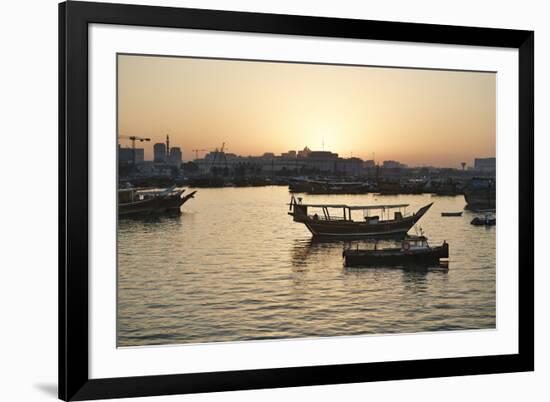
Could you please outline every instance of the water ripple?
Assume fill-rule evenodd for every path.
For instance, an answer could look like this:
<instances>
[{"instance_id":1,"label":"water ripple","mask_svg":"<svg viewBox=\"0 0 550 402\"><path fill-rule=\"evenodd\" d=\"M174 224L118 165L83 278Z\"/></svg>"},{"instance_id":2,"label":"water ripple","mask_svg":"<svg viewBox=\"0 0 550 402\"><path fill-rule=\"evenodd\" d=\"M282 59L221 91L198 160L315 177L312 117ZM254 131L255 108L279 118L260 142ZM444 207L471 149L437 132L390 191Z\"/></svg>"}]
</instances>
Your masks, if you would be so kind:
<instances>
[{"instance_id":1,"label":"water ripple","mask_svg":"<svg viewBox=\"0 0 550 402\"><path fill-rule=\"evenodd\" d=\"M442 218L439 212L460 210L465 206L463 197L433 197L425 195L383 197L385 203L409 203L411 211L434 200L434 206L420 223L433 245L446 240L450 243L449 270L436 267L410 270L381 268L365 269L346 269L341 258L343 242L314 242L303 225L293 223L287 213L288 191L283 187L245 188L200 189L195 199L185 205L183 216L140 221L119 221L118 241L118 346L153 345L198 342L212 342L388 333L495 328L495 228L479 228L468 224L473 216L467 210L460 218ZM373 203L373 195L350 195L346 196L308 196L309 201L354 204ZM372 246L367 242L362 242L361 247Z\"/></svg>"}]
</instances>

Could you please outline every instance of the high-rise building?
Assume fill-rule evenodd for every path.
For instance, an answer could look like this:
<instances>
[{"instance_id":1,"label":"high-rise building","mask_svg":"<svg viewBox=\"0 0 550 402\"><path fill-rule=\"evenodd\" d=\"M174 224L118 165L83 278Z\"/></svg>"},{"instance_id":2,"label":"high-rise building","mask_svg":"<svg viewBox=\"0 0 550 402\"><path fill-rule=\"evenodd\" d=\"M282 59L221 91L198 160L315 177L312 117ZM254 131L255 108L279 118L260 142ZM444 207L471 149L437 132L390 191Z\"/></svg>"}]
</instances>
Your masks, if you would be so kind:
<instances>
[{"instance_id":1,"label":"high-rise building","mask_svg":"<svg viewBox=\"0 0 550 402\"><path fill-rule=\"evenodd\" d=\"M375 166L375 161L373 160L366 160L364 163L364 167L367 168L374 168Z\"/></svg>"},{"instance_id":2,"label":"high-rise building","mask_svg":"<svg viewBox=\"0 0 550 402\"><path fill-rule=\"evenodd\" d=\"M494 157L491 157L487 158L475 158L474 163L474 169L477 170L487 172L494 172L496 169L496 158Z\"/></svg>"},{"instance_id":3,"label":"high-rise building","mask_svg":"<svg viewBox=\"0 0 550 402\"><path fill-rule=\"evenodd\" d=\"M167 162L166 161L166 144L162 143L157 143L153 145L154 157L154 162L161 163Z\"/></svg>"},{"instance_id":4,"label":"high-rise building","mask_svg":"<svg viewBox=\"0 0 550 402\"><path fill-rule=\"evenodd\" d=\"M182 162L182 158L183 156L180 148L178 147L172 147L170 150L169 161L172 163L179 164Z\"/></svg>"},{"instance_id":5,"label":"high-rise building","mask_svg":"<svg viewBox=\"0 0 550 402\"><path fill-rule=\"evenodd\" d=\"M118 162L121 164L128 164L133 163L134 157L134 151L135 153L135 163L142 163L144 160L144 148L137 148L133 149L128 147L121 147L119 144L118 153Z\"/></svg>"},{"instance_id":6,"label":"high-rise building","mask_svg":"<svg viewBox=\"0 0 550 402\"><path fill-rule=\"evenodd\" d=\"M394 160L385 160L387 161L383 161L382 167L385 168L393 168L391 169L400 168L404 168L408 167L406 165Z\"/></svg>"},{"instance_id":7,"label":"high-rise building","mask_svg":"<svg viewBox=\"0 0 550 402\"><path fill-rule=\"evenodd\" d=\"M292 159L297 157L297 154L295 150L289 150L288 152L280 154L282 155L280 156L284 158L288 158Z\"/></svg>"},{"instance_id":8,"label":"high-rise building","mask_svg":"<svg viewBox=\"0 0 550 402\"><path fill-rule=\"evenodd\" d=\"M306 146L303 150L299 151L298 150L297 157L299 158L303 158L308 157L311 152L311 150Z\"/></svg>"}]
</instances>

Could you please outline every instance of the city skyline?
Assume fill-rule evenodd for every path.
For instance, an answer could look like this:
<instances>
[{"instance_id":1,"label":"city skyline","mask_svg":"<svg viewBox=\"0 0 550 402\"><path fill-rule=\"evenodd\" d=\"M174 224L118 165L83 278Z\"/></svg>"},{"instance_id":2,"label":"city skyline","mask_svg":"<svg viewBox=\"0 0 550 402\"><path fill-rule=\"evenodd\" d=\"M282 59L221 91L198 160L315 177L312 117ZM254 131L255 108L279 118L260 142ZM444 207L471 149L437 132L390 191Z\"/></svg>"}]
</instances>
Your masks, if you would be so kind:
<instances>
[{"instance_id":1,"label":"city skyline","mask_svg":"<svg viewBox=\"0 0 550 402\"><path fill-rule=\"evenodd\" d=\"M195 159L195 149L200 149L199 158L225 143L227 152L243 156L260 156L267 151L277 154L304 149L333 151L343 158L356 157L366 160L396 160L411 166L458 167L462 161L471 166L475 158L496 156L496 74L488 73L347 66L294 64L285 63L118 55L118 119L120 136L136 135L151 138L151 146L145 146L145 159L152 160L152 144L163 142L168 133L173 145L182 149L186 161ZM120 138L119 145L129 147L130 142Z\"/></svg>"},{"instance_id":2,"label":"city skyline","mask_svg":"<svg viewBox=\"0 0 550 402\"><path fill-rule=\"evenodd\" d=\"M219 148L208 150L199 150L203 152L198 154L194 152L188 152L188 157L184 158L183 150L178 145L170 146L170 150L176 150L180 155L179 162L190 162L198 160L203 160L207 157L219 153L238 158L263 158L272 156L275 158L292 158L289 153L295 152L295 157L299 159L304 156L298 155L306 150L315 152L319 152L322 150L309 149L306 145L303 149L291 150L279 154L267 151L257 155L242 155L231 152L221 152ZM150 158L146 158L145 148L141 146L136 146L135 149L138 156L137 163L158 162L170 162L170 152L166 152L166 142L159 142L157 143L150 143L151 152L150 153ZM373 162L377 165L382 166L390 164L392 165L397 164L410 168L430 167L462 169L465 167L473 168L477 160L483 160L496 159L496 156L487 156L481 157L475 156L471 163L467 163L463 168L462 163L458 166L435 166L427 164L418 164L410 165L404 164L397 160L391 159L378 160L372 159L364 159L360 158L363 162ZM155 159L154 146L159 145L164 146L163 150L164 160ZM124 146L119 143L119 151L132 151L131 146ZM349 159L349 157L335 153L338 158ZM125 159L131 159L131 153L125 155ZM332 150L325 150L321 152L332 153ZM194 157L200 155L197 159ZM351 158L358 158L354 156Z\"/></svg>"}]
</instances>

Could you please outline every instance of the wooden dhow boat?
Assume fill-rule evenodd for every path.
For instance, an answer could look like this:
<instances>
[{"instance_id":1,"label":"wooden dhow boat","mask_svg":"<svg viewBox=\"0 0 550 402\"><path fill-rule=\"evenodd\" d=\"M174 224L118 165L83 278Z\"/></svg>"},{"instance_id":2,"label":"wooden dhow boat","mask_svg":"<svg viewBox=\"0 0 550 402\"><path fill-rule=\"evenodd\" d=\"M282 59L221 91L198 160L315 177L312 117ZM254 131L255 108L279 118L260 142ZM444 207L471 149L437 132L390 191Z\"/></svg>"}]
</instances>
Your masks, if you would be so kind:
<instances>
[{"instance_id":1,"label":"wooden dhow boat","mask_svg":"<svg viewBox=\"0 0 550 402\"><path fill-rule=\"evenodd\" d=\"M302 203L302 199L292 196L289 205L289 214L295 222L303 223L314 236L339 237L346 237L350 238L359 237L394 235L405 235L415 223L426 213L433 203L426 205L413 214L407 215L406 210L409 204L374 205L360 206L351 206L343 204L310 204ZM352 220L352 211L363 211L363 220ZM331 210L342 210L342 215L330 214ZM312 208L320 209L320 213L309 213Z\"/></svg>"},{"instance_id":2,"label":"wooden dhow boat","mask_svg":"<svg viewBox=\"0 0 550 402\"><path fill-rule=\"evenodd\" d=\"M445 240L441 246L431 247L428 244L427 238L423 236L409 236L402 240L400 248L372 249L347 249L343 251L343 256L345 260L345 266L413 266L431 264L438 264L441 258L449 258L449 245Z\"/></svg>"},{"instance_id":3,"label":"wooden dhow boat","mask_svg":"<svg viewBox=\"0 0 550 402\"><path fill-rule=\"evenodd\" d=\"M137 188L126 188L118 190L118 217L136 217L167 214L177 214L181 212L181 206L195 195L196 190L184 196L185 189L181 189L174 186L166 189L156 190Z\"/></svg>"}]
</instances>

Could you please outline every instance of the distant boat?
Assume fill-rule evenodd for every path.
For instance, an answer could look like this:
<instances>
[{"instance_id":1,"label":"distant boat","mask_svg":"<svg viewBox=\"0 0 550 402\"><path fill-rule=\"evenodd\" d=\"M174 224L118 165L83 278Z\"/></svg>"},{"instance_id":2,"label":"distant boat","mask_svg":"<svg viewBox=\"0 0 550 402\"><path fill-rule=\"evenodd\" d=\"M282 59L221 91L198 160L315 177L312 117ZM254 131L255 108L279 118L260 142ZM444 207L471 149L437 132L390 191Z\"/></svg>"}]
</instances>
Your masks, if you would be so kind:
<instances>
[{"instance_id":1,"label":"distant boat","mask_svg":"<svg viewBox=\"0 0 550 402\"><path fill-rule=\"evenodd\" d=\"M463 212L461 211L457 212L442 212L441 215L443 217L458 217L462 216Z\"/></svg>"},{"instance_id":2,"label":"distant boat","mask_svg":"<svg viewBox=\"0 0 550 402\"><path fill-rule=\"evenodd\" d=\"M306 204L301 202L301 197L296 200L293 195L289 204L290 210L289 215L293 217L295 222L303 223L314 236L345 237L357 237L406 234L415 223L426 213L433 203L427 205L421 208L415 213L408 215L404 214L406 208L410 204L351 206L340 204ZM363 210L364 219L360 221L354 221L351 216L351 211ZM312 214L308 213L309 208L318 208L322 214L316 213ZM342 210L342 216L331 215L330 211Z\"/></svg>"},{"instance_id":3,"label":"distant boat","mask_svg":"<svg viewBox=\"0 0 550 402\"><path fill-rule=\"evenodd\" d=\"M293 193L322 194L365 194L369 192L369 184L362 182L355 182L339 181L324 179L326 180L301 179L295 178L289 185L289 191Z\"/></svg>"},{"instance_id":4,"label":"distant boat","mask_svg":"<svg viewBox=\"0 0 550 402\"><path fill-rule=\"evenodd\" d=\"M434 195L445 196L455 196L463 193L463 191L460 182L451 178L441 178L437 180L434 180L432 184L433 190Z\"/></svg>"},{"instance_id":5,"label":"distant boat","mask_svg":"<svg viewBox=\"0 0 550 402\"><path fill-rule=\"evenodd\" d=\"M196 190L185 196L182 196L185 190L179 189L174 186L166 189L156 190L138 188L118 189L118 217L128 217L145 216L176 213L181 213L180 207L190 199L194 197Z\"/></svg>"},{"instance_id":6,"label":"distant boat","mask_svg":"<svg viewBox=\"0 0 550 402\"><path fill-rule=\"evenodd\" d=\"M404 239L399 248L373 249L368 250L362 249L347 249L343 251L346 266L409 266L431 264L438 264L442 258L448 258L449 254L449 246L445 240L441 246L431 247L428 245L427 238L423 236L412 236Z\"/></svg>"},{"instance_id":7,"label":"distant boat","mask_svg":"<svg viewBox=\"0 0 550 402\"><path fill-rule=\"evenodd\" d=\"M402 191L401 185L399 180L383 179L377 179L377 192L381 195L393 195L400 194Z\"/></svg>"},{"instance_id":8,"label":"distant boat","mask_svg":"<svg viewBox=\"0 0 550 402\"><path fill-rule=\"evenodd\" d=\"M188 185L191 187L195 187L200 188L198 187L209 188L217 188L224 187L227 181L222 177L210 175L205 175L196 177L190 179Z\"/></svg>"},{"instance_id":9,"label":"distant boat","mask_svg":"<svg viewBox=\"0 0 550 402\"><path fill-rule=\"evenodd\" d=\"M471 222L472 225L479 226L491 226L496 225L496 219L494 216L490 215L486 215L483 217L475 217Z\"/></svg>"},{"instance_id":10,"label":"distant boat","mask_svg":"<svg viewBox=\"0 0 550 402\"><path fill-rule=\"evenodd\" d=\"M475 177L470 180L464 189L464 196L469 208L474 210L491 208L495 208L496 202L496 183L494 178L485 178Z\"/></svg>"}]
</instances>

